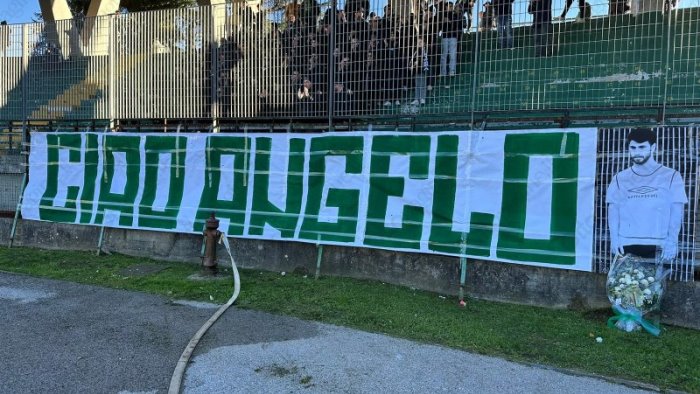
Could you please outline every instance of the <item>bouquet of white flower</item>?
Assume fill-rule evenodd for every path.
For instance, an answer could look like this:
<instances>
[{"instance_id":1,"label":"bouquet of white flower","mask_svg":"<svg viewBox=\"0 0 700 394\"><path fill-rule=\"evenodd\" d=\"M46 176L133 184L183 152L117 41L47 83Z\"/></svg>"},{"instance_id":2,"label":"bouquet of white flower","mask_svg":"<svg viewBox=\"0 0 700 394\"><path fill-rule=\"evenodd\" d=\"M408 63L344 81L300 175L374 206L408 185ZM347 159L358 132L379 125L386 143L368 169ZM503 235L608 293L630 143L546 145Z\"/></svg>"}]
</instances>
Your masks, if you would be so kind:
<instances>
[{"instance_id":1,"label":"bouquet of white flower","mask_svg":"<svg viewBox=\"0 0 700 394\"><path fill-rule=\"evenodd\" d=\"M664 271L663 266L657 263L655 259L642 258L631 254L616 256L609 271L606 284L608 297L617 316L612 317L608 323L628 332L642 328L657 336L660 329L644 319L643 316L648 313L659 309L665 285L665 279L671 270Z\"/></svg>"}]
</instances>

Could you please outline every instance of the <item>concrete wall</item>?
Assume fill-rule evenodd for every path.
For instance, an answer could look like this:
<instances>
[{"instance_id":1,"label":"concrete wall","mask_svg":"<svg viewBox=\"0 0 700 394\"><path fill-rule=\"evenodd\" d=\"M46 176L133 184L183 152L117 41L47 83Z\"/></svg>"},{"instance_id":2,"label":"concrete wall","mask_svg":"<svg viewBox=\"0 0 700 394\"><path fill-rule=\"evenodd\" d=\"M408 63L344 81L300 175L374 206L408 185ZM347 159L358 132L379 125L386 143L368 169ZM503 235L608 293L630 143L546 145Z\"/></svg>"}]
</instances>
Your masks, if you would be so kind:
<instances>
[{"instance_id":1,"label":"concrete wall","mask_svg":"<svg viewBox=\"0 0 700 394\"><path fill-rule=\"evenodd\" d=\"M605 290L606 274L600 274L473 260L469 260L467 274L467 293L474 298L555 308L593 309L610 307ZM324 246L321 274L376 280L455 296L459 291L459 260L453 257L349 247ZM199 254L202 238L196 235L113 229L105 229L104 249L129 255L149 257L167 260L200 263ZM303 243L233 239L232 245L237 263L240 267L278 271L300 271L314 275L318 250L315 245ZM54 249L96 250L99 234L96 227L25 221L19 221L14 245ZM662 306L664 323L700 329L700 282L669 282ZM7 245L11 226L11 219L0 218L0 243ZM219 256L224 257L224 251L220 249ZM222 259L221 264L228 263Z\"/></svg>"}]
</instances>

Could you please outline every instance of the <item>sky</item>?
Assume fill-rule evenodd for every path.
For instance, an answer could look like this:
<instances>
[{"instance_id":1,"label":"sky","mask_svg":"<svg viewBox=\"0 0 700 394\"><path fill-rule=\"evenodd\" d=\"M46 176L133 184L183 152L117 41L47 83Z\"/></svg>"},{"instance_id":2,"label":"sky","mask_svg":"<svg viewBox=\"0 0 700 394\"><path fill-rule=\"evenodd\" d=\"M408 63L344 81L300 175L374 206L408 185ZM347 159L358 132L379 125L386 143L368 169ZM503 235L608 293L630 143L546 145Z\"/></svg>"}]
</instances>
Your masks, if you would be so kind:
<instances>
[{"instance_id":1,"label":"sky","mask_svg":"<svg viewBox=\"0 0 700 394\"><path fill-rule=\"evenodd\" d=\"M35 13L39 12L39 4L38 0L0 0L0 21L5 20L8 24L21 23L27 23L32 22Z\"/></svg>"},{"instance_id":2,"label":"sky","mask_svg":"<svg viewBox=\"0 0 700 394\"><path fill-rule=\"evenodd\" d=\"M32 22L35 14L39 12L39 4L38 0L0 0L0 21L5 20L10 24L19 23L27 23ZM526 11L528 0L515 0L514 7L514 24L526 22L530 19ZM586 0L593 5L593 15L605 14L607 11L607 0ZM558 15L563 7L565 0L553 0L553 16ZM370 0L371 9L381 10L388 0ZM697 6L700 0L680 0L680 7ZM572 9L567 17L572 18L576 16L577 12L576 1ZM345 0L338 0L338 3L341 7ZM475 2L481 4L487 0L476 0ZM482 10L478 6L476 11ZM379 15L383 14L380 10Z\"/></svg>"}]
</instances>

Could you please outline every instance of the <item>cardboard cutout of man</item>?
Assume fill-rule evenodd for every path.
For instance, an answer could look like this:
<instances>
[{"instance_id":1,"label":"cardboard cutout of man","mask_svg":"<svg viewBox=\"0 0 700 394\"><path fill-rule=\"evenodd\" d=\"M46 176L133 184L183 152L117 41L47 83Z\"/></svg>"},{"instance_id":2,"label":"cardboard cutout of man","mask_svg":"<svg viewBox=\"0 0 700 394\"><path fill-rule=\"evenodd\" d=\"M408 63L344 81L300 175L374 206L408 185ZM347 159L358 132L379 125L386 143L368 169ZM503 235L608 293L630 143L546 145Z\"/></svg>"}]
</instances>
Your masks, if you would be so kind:
<instances>
[{"instance_id":1,"label":"cardboard cutout of man","mask_svg":"<svg viewBox=\"0 0 700 394\"><path fill-rule=\"evenodd\" d=\"M656 147L656 134L649 128L639 128L631 131L627 137L628 150L632 163L631 167L620 172L614 176L607 190L606 199L608 206L608 221L611 239L611 253L620 255L628 253L647 258L655 258L657 249L661 249L661 262L674 260L678 252L678 239L682 223L684 205L688 202L682 177L678 171L660 164L654 158Z\"/></svg>"}]
</instances>

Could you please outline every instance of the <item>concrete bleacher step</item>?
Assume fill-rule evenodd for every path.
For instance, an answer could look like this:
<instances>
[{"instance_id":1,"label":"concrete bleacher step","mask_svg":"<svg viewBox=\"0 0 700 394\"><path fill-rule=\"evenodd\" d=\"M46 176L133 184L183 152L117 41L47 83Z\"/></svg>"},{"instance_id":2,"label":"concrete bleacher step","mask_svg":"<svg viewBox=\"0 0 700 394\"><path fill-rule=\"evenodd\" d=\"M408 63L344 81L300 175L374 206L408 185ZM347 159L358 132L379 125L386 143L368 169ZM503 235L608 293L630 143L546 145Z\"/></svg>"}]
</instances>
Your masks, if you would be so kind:
<instances>
[{"instance_id":1,"label":"concrete bleacher step","mask_svg":"<svg viewBox=\"0 0 700 394\"><path fill-rule=\"evenodd\" d=\"M79 108L84 102L93 98L98 95L99 90L104 83L106 77L105 73L99 73L97 76L81 81L75 85L71 86L58 96L39 108L30 115L30 118L41 119L62 119L67 113Z\"/></svg>"},{"instance_id":2,"label":"concrete bleacher step","mask_svg":"<svg viewBox=\"0 0 700 394\"><path fill-rule=\"evenodd\" d=\"M65 90L57 93L54 98L49 100L31 113L29 119L61 119L65 118L66 114L80 109L86 102L97 97L102 89L103 86L107 86L109 77L108 71L108 67L102 67L97 69L95 73L77 81ZM120 72L115 76L118 78L124 75L128 75L147 59L146 54L138 54L130 57L128 62L121 64Z\"/></svg>"}]
</instances>

